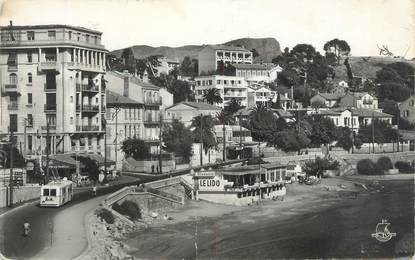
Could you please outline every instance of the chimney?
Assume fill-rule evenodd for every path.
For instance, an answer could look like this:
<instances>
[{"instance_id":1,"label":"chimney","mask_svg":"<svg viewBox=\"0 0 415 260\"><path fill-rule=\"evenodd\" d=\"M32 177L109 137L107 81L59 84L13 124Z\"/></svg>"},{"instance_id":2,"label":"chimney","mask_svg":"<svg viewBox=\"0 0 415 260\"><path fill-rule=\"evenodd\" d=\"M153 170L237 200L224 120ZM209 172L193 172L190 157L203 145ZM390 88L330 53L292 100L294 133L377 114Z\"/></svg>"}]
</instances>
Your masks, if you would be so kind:
<instances>
[{"instance_id":1,"label":"chimney","mask_svg":"<svg viewBox=\"0 0 415 260\"><path fill-rule=\"evenodd\" d=\"M124 83L123 96L128 97L129 97L129 74L127 73L128 74L124 74Z\"/></svg>"}]
</instances>

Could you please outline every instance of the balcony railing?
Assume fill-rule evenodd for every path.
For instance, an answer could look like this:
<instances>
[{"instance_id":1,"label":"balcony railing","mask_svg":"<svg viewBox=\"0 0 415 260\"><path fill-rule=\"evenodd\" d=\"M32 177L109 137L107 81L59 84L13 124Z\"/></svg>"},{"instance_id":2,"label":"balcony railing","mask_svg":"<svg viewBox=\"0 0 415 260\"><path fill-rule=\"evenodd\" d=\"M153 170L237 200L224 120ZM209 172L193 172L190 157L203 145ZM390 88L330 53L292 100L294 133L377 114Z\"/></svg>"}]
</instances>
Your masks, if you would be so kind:
<instances>
[{"instance_id":1,"label":"balcony railing","mask_svg":"<svg viewBox=\"0 0 415 260\"><path fill-rule=\"evenodd\" d=\"M162 100L160 99L145 99L144 101L145 105L155 105L157 106L162 105Z\"/></svg>"},{"instance_id":2,"label":"balcony railing","mask_svg":"<svg viewBox=\"0 0 415 260\"><path fill-rule=\"evenodd\" d=\"M97 125L82 125L84 126L77 125L76 127L76 131L99 131L99 126Z\"/></svg>"},{"instance_id":3,"label":"balcony railing","mask_svg":"<svg viewBox=\"0 0 415 260\"><path fill-rule=\"evenodd\" d=\"M52 70L57 71L59 70L57 61L49 60L51 61L40 62L38 66L38 71L41 72L48 70Z\"/></svg>"},{"instance_id":4,"label":"balcony railing","mask_svg":"<svg viewBox=\"0 0 415 260\"><path fill-rule=\"evenodd\" d=\"M99 92L99 87L94 85L85 84L81 84L77 83L76 86L76 91L93 92Z\"/></svg>"},{"instance_id":5,"label":"balcony railing","mask_svg":"<svg viewBox=\"0 0 415 260\"><path fill-rule=\"evenodd\" d=\"M143 122L143 123L148 124L158 124L159 122L159 121L153 118L145 118Z\"/></svg>"},{"instance_id":6,"label":"balcony railing","mask_svg":"<svg viewBox=\"0 0 415 260\"><path fill-rule=\"evenodd\" d=\"M56 106L57 108L56 104L45 104L44 107L44 111L56 111Z\"/></svg>"},{"instance_id":7,"label":"balcony railing","mask_svg":"<svg viewBox=\"0 0 415 260\"><path fill-rule=\"evenodd\" d=\"M47 92L56 92L56 84L49 84L45 83L44 86L44 91Z\"/></svg>"},{"instance_id":8,"label":"balcony railing","mask_svg":"<svg viewBox=\"0 0 415 260\"><path fill-rule=\"evenodd\" d=\"M77 105L76 108L77 111L80 111L82 107L82 112L99 112L99 105L95 105L83 104L85 105L80 106L82 105Z\"/></svg>"},{"instance_id":9,"label":"balcony railing","mask_svg":"<svg viewBox=\"0 0 415 260\"><path fill-rule=\"evenodd\" d=\"M12 103L8 105L8 110L18 110L18 104L16 103Z\"/></svg>"},{"instance_id":10,"label":"balcony railing","mask_svg":"<svg viewBox=\"0 0 415 260\"><path fill-rule=\"evenodd\" d=\"M95 72L103 72L104 68L104 66L102 65L86 64L84 63L72 62L68 62L68 68L74 70L79 70Z\"/></svg>"},{"instance_id":11,"label":"balcony railing","mask_svg":"<svg viewBox=\"0 0 415 260\"><path fill-rule=\"evenodd\" d=\"M16 93L18 92L18 88L17 84L5 84L4 87L4 92L7 93Z\"/></svg>"},{"instance_id":12,"label":"balcony railing","mask_svg":"<svg viewBox=\"0 0 415 260\"><path fill-rule=\"evenodd\" d=\"M56 125L49 125L49 130L56 130ZM47 130L48 126L41 126L42 131L43 130Z\"/></svg>"}]
</instances>

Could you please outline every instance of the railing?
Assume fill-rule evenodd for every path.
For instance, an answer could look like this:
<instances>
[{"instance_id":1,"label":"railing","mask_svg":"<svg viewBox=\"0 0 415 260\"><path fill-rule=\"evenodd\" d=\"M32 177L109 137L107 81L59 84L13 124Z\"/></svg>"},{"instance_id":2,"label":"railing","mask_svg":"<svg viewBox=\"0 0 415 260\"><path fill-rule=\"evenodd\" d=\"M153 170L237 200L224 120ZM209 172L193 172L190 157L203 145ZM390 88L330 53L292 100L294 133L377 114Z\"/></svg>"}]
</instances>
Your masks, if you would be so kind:
<instances>
[{"instance_id":1,"label":"railing","mask_svg":"<svg viewBox=\"0 0 415 260\"><path fill-rule=\"evenodd\" d=\"M91 71L100 72L104 70L104 66L103 65L87 64L79 62L68 62L69 69L75 69L80 70Z\"/></svg>"},{"instance_id":2,"label":"railing","mask_svg":"<svg viewBox=\"0 0 415 260\"><path fill-rule=\"evenodd\" d=\"M50 125L48 126L41 126L41 130L47 130L49 126L49 130L56 130L56 125Z\"/></svg>"},{"instance_id":3,"label":"railing","mask_svg":"<svg viewBox=\"0 0 415 260\"><path fill-rule=\"evenodd\" d=\"M58 70L57 61L55 60L50 60L48 61L40 62L38 68L39 71L48 70Z\"/></svg>"},{"instance_id":4,"label":"railing","mask_svg":"<svg viewBox=\"0 0 415 260\"><path fill-rule=\"evenodd\" d=\"M56 85L54 84L49 84L45 83L44 86L44 91L49 92L55 92L56 90Z\"/></svg>"},{"instance_id":5,"label":"railing","mask_svg":"<svg viewBox=\"0 0 415 260\"><path fill-rule=\"evenodd\" d=\"M8 105L8 110L18 110L18 104L17 103L13 103Z\"/></svg>"},{"instance_id":6,"label":"railing","mask_svg":"<svg viewBox=\"0 0 415 260\"><path fill-rule=\"evenodd\" d=\"M57 105L55 104L51 105L53 104L45 104L44 107L44 111L56 111L56 109Z\"/></svg>"},{"instance_id":7,"label":"railing","mask_svg":"<svg viewBox=\"0 0 415 260\"><path fill-rule=\"evenodd\" d=\"M17 89L17 84L6 84L4 85L6 90L9 89Z\"/></svg>"},{"instance_id":8,"label":"railing","mask_svg":"<svg viewBox=\"0 0 415 260\"><path fill-rule=\"evenodd\" d=\"M162 100L160 99L145 99L144 101L145 105L162 105Z\"/></svg>"},{"instance_id":9,"label":"railing","mask_svg":"<svg viewBox=\"0 0 415 260\"><path fill-rule=\"evenodd\" d=\"M86 125L82 126L78 125L76 127L76 131L99 131L99 126L95 125Z\"/></svg>"},{"instance_id":10,"label":"railing","mask_svg":"<svg viewBox=\"0 0 415 260\"><path fill-rule=\"evenodd\" d=\"M93 92L99 92L99 90L98 86L94 85L86 84L81 84L77 83L76 86L76 91L80 91Z\"/></svg>"},{"instance_id":11,"label":"railing","mask_svg":"<svg viewBox=\"0 0 415 260\"><path fill-rule=\"evenodd\" d=\"M85 112L98 112L99 110L99 105L91 105L86 104L82 105L82 111ZM81 105L77 105L76 108L77 111L80 111L81 107Z\"/></svg>"}]
</instances>

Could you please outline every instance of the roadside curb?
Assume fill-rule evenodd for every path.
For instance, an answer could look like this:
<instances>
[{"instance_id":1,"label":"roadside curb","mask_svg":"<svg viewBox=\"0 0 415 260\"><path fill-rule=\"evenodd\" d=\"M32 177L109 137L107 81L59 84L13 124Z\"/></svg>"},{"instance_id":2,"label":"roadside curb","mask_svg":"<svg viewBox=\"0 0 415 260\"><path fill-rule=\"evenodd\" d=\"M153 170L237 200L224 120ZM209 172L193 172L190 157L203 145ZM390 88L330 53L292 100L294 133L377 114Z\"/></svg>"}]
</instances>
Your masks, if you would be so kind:
<instances>
[{"instance_id":1,"label":"roadside curb","mask_svg":"<svg viewBox=\"0 0 415 260\"><path fill-rule=\"evenodd\" d=\"M0 218L5 217L5 216L18 210L25 206L26 206L40 202L39 201L38 199L34 199L36 200L26 202L19 205L15 207L14 207L7 211L1 214L0 213ZM3 257L1 254L0 256Z\"/></svg>"},{"instance_id":2,"label":"roadside curb","mask_svg":"<svg viewBox=\"0 0 415 260\"><path fill-rule=\"evenodd\" d=\"M87 213L84 218L84 225L86 233L87 239L87 248L81 252L82 253L73 259L74 260L80 260L85 259L85 258L90 251L91 251L92 247L91 227L87 222L90 217L92 217L93 213L96 209L95 207L94 209Z\"/></svg>"}]
</instances>

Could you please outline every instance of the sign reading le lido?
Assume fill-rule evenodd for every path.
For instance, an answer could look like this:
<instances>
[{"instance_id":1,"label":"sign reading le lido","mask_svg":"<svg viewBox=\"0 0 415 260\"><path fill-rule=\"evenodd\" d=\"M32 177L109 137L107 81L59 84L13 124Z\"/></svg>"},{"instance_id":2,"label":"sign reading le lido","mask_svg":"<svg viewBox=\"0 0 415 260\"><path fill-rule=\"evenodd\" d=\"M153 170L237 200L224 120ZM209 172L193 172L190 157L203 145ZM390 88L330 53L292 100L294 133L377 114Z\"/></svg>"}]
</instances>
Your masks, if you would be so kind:
<instances>
[{"instance_id":1,"label":"sign reading le lido","mask_svg":"<svg viewBox=\"0 0 415 260\"><path fill-rule=\"evenodd\" d=\"M198 182L199 186L199 190L204 191L222 191L224 190L223 181L216 176L214 178L204 179L199 179Z\"/></svg>"}]
</instances>

